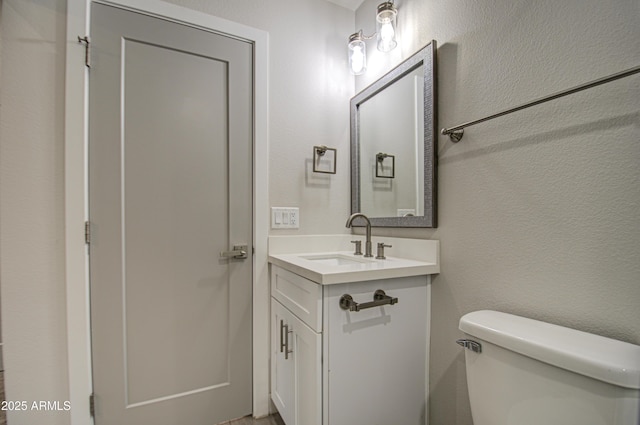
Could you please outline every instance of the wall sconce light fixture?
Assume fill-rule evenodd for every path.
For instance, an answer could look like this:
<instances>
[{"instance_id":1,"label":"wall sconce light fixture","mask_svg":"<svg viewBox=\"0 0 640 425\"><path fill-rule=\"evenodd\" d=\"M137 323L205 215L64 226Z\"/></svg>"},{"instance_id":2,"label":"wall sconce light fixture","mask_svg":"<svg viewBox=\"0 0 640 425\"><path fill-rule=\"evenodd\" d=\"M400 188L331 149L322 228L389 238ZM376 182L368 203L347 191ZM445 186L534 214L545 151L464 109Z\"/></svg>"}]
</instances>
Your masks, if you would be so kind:
<instances>
[{"instance_id":1,"label":"wall sconce light fixture","mask_svg":"<svg viewBox=\"0 0 640 425\"><path fill-rule=\"evenodd\" d=\"M382 3L377 7L376 20L376 32L370 36L365 36L362 30L350 35L348 47L350 71L354 75L362 75L366 70L366 47L364 41L372 38L377 35L377 49L383 52L388 52L394 49L397 45L396 36L396 20L397 10L394 6L394 0Z\"/></svg>"}]
</instances>

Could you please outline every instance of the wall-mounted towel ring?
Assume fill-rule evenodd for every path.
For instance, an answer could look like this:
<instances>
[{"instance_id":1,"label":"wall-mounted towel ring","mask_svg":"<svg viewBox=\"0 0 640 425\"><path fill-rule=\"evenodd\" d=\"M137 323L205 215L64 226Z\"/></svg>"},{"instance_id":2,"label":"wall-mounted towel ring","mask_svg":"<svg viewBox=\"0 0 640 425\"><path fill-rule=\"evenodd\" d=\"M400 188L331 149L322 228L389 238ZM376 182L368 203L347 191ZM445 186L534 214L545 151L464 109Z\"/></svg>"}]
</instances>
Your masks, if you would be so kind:
<instances>
[{"instance_id":1,"label":"wall-mounted towel ring","mask_svg":"<svg viewBox=\"0 0 640 425\"><path fill-rule=\"evenodd\" d=\"M381 178L395 178L395 156L385 153L380 152L376 154L376 177Z\"/></svg>"},{"instance_id":2,"label":"wall-mounted towel ring","mask_svg":"<svg viewBox=\"0 0 640 425\"><path fill-rule=\"evenodd\" d=\"M337 153L337 149L322 145L320 146L313 146L313 172L320 173L332 174L336 174Z\"/></svg>"}]
</instances>

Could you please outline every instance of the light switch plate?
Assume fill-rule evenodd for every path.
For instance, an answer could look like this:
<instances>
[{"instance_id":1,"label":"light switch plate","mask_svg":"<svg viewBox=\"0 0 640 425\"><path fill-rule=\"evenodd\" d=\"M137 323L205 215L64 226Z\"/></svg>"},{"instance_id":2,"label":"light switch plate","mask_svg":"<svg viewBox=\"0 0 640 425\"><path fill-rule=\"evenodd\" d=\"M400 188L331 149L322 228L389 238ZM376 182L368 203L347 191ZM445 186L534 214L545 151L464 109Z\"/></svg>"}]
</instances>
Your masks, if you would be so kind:
<instances>
[{"instance_id":1,"label":"light switch plate","mask_svg":"<svg viewBox=\"0 0 640 425\"><path fill-rule=\"evenodd\" d=\"M299 208L295 207L271 207L271 229L299 229Z\"/></svg>"}]
</instances>

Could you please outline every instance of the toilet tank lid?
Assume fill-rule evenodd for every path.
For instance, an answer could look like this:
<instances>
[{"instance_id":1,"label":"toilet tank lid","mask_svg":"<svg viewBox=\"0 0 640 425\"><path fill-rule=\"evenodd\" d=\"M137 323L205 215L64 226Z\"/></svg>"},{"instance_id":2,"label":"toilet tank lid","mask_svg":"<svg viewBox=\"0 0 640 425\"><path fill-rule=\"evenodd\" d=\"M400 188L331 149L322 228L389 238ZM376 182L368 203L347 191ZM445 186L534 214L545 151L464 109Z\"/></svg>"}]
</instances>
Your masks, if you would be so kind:
<instances>
[{"instance_id":1,"label":"toilet tank lid","mask_svg":"<svg viewBox=\"0 0 640 425\"><path fill-rule=\"evenodd\" d=\"M640 346L564 327L548 323L496 311L483 310L466 314L460 320L459 329L469 335L494 344L509 350L567 370L605 382L626 388L640 389Z\"/></svg>"}]
</instances>

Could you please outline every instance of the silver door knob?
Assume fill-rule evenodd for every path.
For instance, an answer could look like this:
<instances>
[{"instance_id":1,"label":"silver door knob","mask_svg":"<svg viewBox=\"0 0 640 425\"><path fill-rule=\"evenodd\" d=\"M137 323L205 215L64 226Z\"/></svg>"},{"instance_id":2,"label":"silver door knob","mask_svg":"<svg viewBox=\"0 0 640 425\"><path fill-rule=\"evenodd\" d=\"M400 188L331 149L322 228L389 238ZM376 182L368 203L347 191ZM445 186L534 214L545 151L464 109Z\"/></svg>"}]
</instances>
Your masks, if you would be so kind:
<instances>
[{"instance_id":1,"label":"silver door knob","mask_svg":"<svg viewBox=\"0 0 640 425\"><path fill-rule=\"evenodd\" d=\"M220 251L220 258L224 258L245 259L248 258L248 245L234 245L233 250L229 251Z\"/></svg>"}]
</instances>

